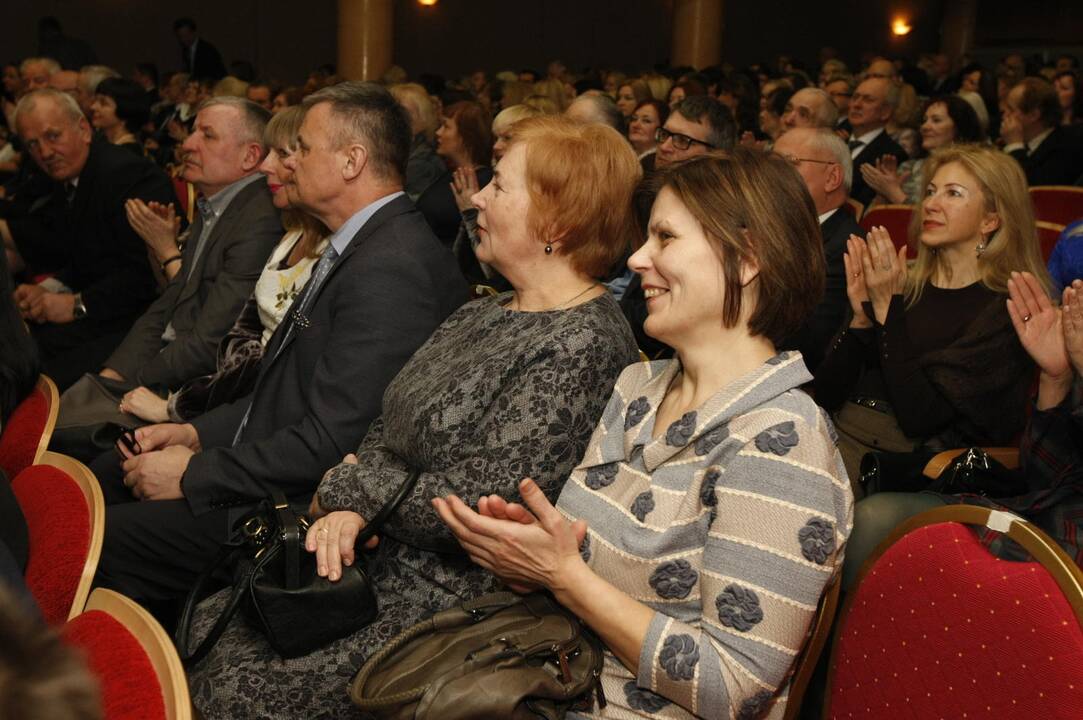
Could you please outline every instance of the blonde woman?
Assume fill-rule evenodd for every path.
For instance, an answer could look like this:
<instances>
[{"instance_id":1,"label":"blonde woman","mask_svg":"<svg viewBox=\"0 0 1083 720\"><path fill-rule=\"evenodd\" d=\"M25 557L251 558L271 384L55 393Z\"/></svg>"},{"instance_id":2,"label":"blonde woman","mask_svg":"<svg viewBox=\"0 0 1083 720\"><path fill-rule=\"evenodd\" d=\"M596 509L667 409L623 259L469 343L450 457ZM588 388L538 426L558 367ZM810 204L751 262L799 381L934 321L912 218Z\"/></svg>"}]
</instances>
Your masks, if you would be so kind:
<instances>
[{"instance_id":1,"label":"blonde woman","mask_svg":"<svg viewBox=\"0 0 1083 720\"><path fill-rule=\"evenodd\" d=\"M873 228L867 242L851 235L845 260L852 319L833 344L815 377L817 402L834 414L842 454L851 478L857 478L862 455L873 450L903 453L932 452L957 447L1010 444L1023 426L1028 390L1033 380L1034 366L1016 337L1005 305L1011 271L1030 271L1048 292L1050 280L1041 260L1025 177L1014 159L993 148L976 145L953 145L937 151L923 163L924 198L915 211L910 234L919 241L917 261L908 272L904 247L897 252L885 228Z\"/></svg>"}]
</instances>

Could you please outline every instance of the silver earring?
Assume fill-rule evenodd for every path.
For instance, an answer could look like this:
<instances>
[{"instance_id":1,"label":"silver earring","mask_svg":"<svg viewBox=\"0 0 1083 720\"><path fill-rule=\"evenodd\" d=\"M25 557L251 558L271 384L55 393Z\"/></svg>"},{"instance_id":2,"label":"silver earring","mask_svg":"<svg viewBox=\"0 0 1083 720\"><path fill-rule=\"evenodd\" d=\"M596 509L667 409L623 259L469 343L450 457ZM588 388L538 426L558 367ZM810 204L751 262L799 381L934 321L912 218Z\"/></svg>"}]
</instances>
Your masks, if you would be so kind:
<instances>
[{"instance_id":1,"label":"silver earring","mask_svg":"<svg viewBox=\"0 0 1083 720\"><path fill-rule=\"evenodd\" d=\"M976 256L981 257L988 246L984 240L977 244L976 249Z\"/></svg>"}]
</instances>

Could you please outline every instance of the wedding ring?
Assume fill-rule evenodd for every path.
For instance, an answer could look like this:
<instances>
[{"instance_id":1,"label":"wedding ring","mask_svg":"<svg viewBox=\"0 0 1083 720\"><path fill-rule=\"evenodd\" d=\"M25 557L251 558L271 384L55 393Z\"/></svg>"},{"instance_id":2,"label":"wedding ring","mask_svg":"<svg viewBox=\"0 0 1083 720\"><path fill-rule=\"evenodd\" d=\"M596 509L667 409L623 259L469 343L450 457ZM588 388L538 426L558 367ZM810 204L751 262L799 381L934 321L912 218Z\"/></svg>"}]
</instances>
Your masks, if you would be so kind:
<instances>
[{"instance_id":1,"label":"wedding ring","mask_svg":"<svg viewBox=\"0 0 1083 720\"><path fill-rule=\"evenodd\" d=\"M1028 322L1031 318L1032 317L1029 313L1022 318L1022 319L1024 323Z\"/></svg>"},{"instance_id":2,"label":"wedding ring","mask_svg":"<svg viewBox=\"0 0 1083 720\"><path fill-rule=\"evenodd\" d=\"M853 275L854 278L860 277L861 273L859 272L854 272Z\"/></svg>"},{"instance_id":3,"label":"wedding ring","mask_svg":"<svg viewBox=\"0 0 1083 720\"><path fill-rule=\"evenodd\" d=\"M321 528L317 531L318 536L319 535L325 535L328 533L328 529L325 527Z\"/></svg>"}]
</instances>

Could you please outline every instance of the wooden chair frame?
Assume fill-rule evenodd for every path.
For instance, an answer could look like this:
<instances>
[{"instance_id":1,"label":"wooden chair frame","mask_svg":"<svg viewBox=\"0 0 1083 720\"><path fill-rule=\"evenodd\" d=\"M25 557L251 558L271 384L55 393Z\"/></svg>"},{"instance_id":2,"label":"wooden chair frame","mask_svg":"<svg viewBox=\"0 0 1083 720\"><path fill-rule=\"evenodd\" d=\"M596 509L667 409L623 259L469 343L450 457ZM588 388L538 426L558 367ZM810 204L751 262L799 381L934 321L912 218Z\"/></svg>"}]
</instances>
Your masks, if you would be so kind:
<instances>
[{"instance_id":1,"label":"wooden chair frame","mask_svg":"<svg viewBox=\"0 0 1083 720\"><path fill-rule=\"evenodd\" d=\"M82 491L90 515L90 538L87 556L68 617L70 619L81 613L87 602L100 557L103 543L105 503L103 495L97 480L92 471L82 463L70 457L57 453L45 451L39 464L49 465L62 471L72 478Z\"/></svg>"},{"instance_id":2,"label":"wooden chair frame","mask_svg":"<svg viewBox=\"0 0 1083 720\"><path fill-rule=\"evenodd\" d=\"M928 525L950 522L988 527L1007 536L1021 546L1050 573L1070 604L1079 623L1083 627L1083 571L1052 538L1035 525L1012 513L974 505L954 504L929 510L914 516L899 524L886 539L881 542L862 565L852 591L845 600L833 633L833 648L837 648L842 629L859 587L880 557L893 545L912 531ZM831 689L835 680L833 666L829 663L822 718L830 718Z\"/></svg>"},{"instance_id":3,"label":"wooden chair frame","mask_svg":"<svg viewBox=\"0 0 1083 720\"><path fill-rule=\"evenodd\" d=\"M156 673L162 692L167 720L192 720L193 712L186 675L176 650L171 640L159 623L142 607L127 597L108 589L98 588L91 594L85 611L99 610L111 616L127 628L142 646Z\"/></svg>"},{"instance_id":4,"label":"wooden chair frame","mask_svg":"<svg viewBox=\"0 0 1083 720\"><path fill-rule=\"evenodd\" d=\"M810 636L802 652L795 663L795 669L789 692L783 720L796 720L801 713L802 703L808 684L816 669L820 657L827 640L831 636L841 588L841 566L826 589L818 606L817 614L810 629Z\"/></svg>"}]
</instances>

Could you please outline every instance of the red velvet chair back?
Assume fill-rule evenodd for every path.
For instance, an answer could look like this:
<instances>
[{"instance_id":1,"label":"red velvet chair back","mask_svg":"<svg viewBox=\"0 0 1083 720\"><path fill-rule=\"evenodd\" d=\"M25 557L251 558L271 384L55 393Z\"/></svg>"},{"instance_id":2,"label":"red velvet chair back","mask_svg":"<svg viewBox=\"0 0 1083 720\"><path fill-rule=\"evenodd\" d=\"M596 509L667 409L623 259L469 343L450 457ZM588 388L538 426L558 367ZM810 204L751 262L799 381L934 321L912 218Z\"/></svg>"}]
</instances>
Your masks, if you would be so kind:
<instances>
[{"instance_id":1,"label":"red velvet chair back","mask_svg":"<svg viewBox=\"0 0 1083 720\"><path fill-rule=\"evenodd\" d=\"M105 720L166 720L162 690L151 662L138 640L117 620L102 610L93 610L78 615L66 624L63 630L64 641L85 651L91 671L99 680Z\"/></svg>"},{"instance_id":2,"label":"red velvet chair back","mask_svg":"<svg viewBox=\"0 0 1083 720\"><path fill-rule=\"evenodd\" d=\"M866 564L841 616L831 664L826 718L1078 718L1083 707L1083 574L1061 551L1049 568L1040 562L1005 562L993 556L966 524L939 521L957 509L988 513L987 509L956 506L927 512L903 525L902 536L882 546ZM1001 531L1008 513L994 513L988 527ZM1042 533L1029 525L1031 535Z\"/></svg>"},{"instance_id":3,"label":"red velvet chair back","mask_svg":"<svg viewBox=\"0 0 1083 720\"><path fill-rule=\"evenodd\" d=\"M1038 221L1036 224L1042 258L1044 262L1048 263L1054 249L1066 226L1048 222Z\"/></svg>"},{"instance_id":4,"label":"red velvet chair back","mask_svg":"<svg viewBox=\"0 0 1083 720\"><path fill-rule=\"evenodd\" d=\"M884 226L888 231L897 250L905 245L908 245L909 229L913 208L909 205L875 205L868 208L858 223L867 231L876 226ZM916 257L916 248L910 246L908 250L908 257Z\"/></svg>"},{"instance_id":5,"label":"red velvet chair back","mask_svg":"<svg viewBox=\"0 0 1083 720\"><path fill-rule=\"evenodd\" d=\"M0 433L0 466L10 481L23 470L38 461L48 445L55 425L59 406L59 394L52 380L43 375L39 379L34 391L17 406Z\"/></svg>"},{"instance_id":6,"label":"red velvet chair back","mask_svg":"<svg viewBox=\"0 0 1083 720\"><path fill-rule=\"evenodd\" d=\"M1034 208L1036 220L1065 226L1083 217L1083 188L1070 186L1036 186L1030 188L1030 194Z\"/></svg>"},{"instance_id":7,"label":"red velvet chair back","mask_svg":"<svg viewBox=\"0 0 1083 720\"><path fill-rule=\"evenodd\" d=\"M29 555L25 576L27 586L38 603L45 621L53 625L59 625L80 612L85 604L100 555L104 528L104 503L101 492L93 475L85 466L70 458L52 453L45 453L43 459L51 464L35 465L21 472L12 482L12 488L27 522L29 539Z\"/></svg>"}]
</instances>

